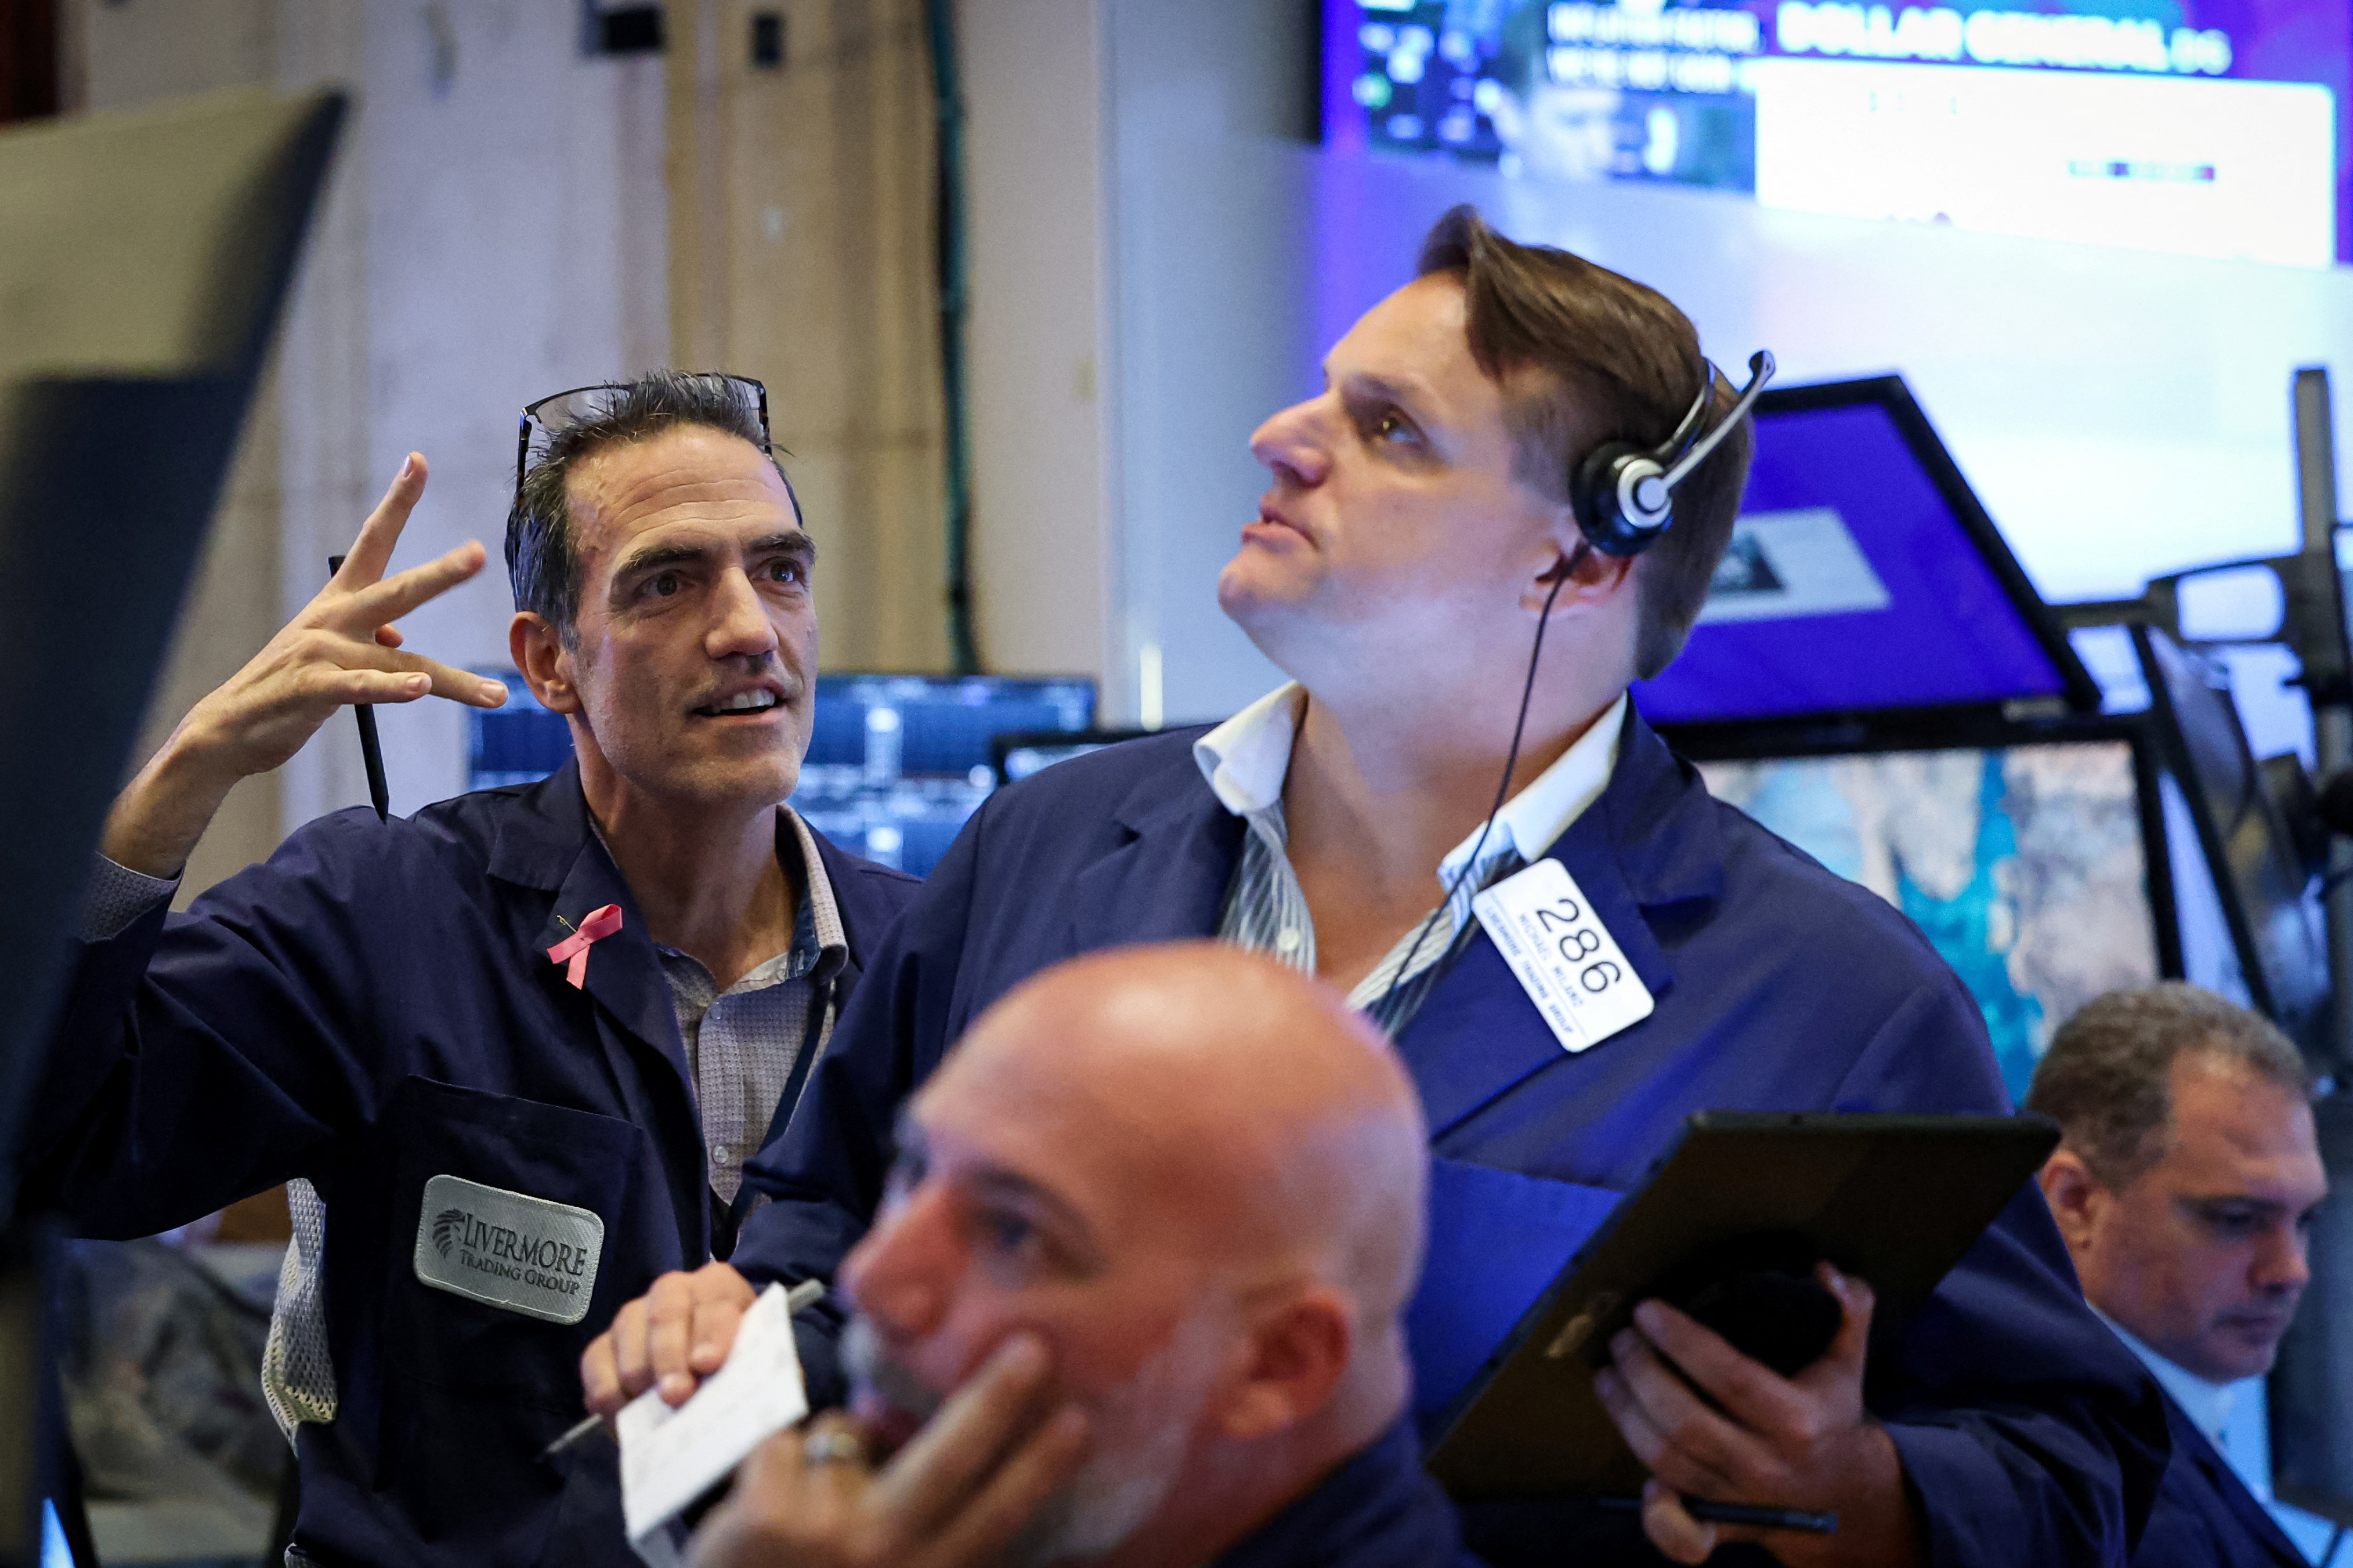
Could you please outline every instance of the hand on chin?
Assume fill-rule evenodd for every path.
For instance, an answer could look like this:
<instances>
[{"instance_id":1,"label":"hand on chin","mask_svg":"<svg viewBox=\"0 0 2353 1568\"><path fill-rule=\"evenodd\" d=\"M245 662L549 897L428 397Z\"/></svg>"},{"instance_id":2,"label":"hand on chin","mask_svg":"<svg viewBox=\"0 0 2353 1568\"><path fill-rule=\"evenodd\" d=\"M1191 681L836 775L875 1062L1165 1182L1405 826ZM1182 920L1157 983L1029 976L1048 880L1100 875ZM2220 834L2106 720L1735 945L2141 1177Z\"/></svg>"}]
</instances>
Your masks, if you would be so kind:
<instances>
[{"instance_id":1,"label":"hand on chin","mask_svg":"<svg viewBox=\"0 0 2353 1568\"><path fill-rule=\"evenodd\" d=\"M871 1455L878 1463L884 1462L905 1446L923 1426L923 1418L892 1406L870 1392L862 1391L852 1397L851 1413L865 1432Z\"/></svg>"}]
</instances>

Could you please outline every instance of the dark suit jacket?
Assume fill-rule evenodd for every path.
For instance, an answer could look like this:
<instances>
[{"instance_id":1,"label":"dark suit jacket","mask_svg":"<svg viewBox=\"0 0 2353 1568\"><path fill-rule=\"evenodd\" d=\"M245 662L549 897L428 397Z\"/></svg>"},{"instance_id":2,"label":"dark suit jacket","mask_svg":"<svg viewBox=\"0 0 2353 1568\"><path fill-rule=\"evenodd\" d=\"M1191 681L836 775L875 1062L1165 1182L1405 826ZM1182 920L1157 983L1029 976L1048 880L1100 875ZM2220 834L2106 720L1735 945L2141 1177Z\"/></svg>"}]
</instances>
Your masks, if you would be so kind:
<instances>
[{"instance_id":1,"label":"dark suit jacket","mask_svg":"<svg viewBox=\"0 0 2353 1568\"><path fill-rule=\"evenodd\" d=\"M2134 1568L2309 1568L2306 1561L2268 1511L2169 1395L2165 1400L2173 1452L2140 1546L2132 1560Z\"/></svg>"},{"instance_id":2,"label":"dark suit jacket","mask_svg":"<svg viewBox=\"0 0 2353 1568\"><path fill-rule=\"evenodd\" d=\"M1397 1042L1424 1100L1434 1158L1430 1261L1408 1325L1424 1422L1461 1387L1577 1244L1699 1109L2006 1112L2006 1102L1976 1003L1904 916L1723 805L1631 711L1606 791L1552 847L1657 999L1652 1016L1577 1056L1566 1055L1488 939L1474 937ZM828 1277L867 1225L882 1188L896 1108L976 1013L1025 977L1069 955L1118 944L1214 935L1245 828L1207 788L1185 731L1115 747L1050 768L993 796L974 818L881 949L811 1087L808 1111L746 1172L777 1200L748 1221L736 1264L759 1278ZM1871 1379L1870 1406L1889 1426L1925 1510L1934 1562L2004 1568L2123 1563L2164 1466L2164 1418L2139 1365L2082 1303L2069 1258L2031 1184L1947 1281ZM1572 1527L1580 1562L1647 1558L1630 1515L1593 1515ZM830 1347L809 1333L803 1355L821 1384L833 1364ZM1513 1549L1478 1525L1472 1543L1493 1556Z\"/></svg>"},{"instance_id":3,"label":"dark suit jacket","mask_svg":"<svg viewBox=\"0 0 2353 1568\"><path fill-rule=\"evenodd\" d=\"M324 1299L340 1405L333 1423L298 1427L303 1486L295 1542L320 1563L633 1563L623 1537L612 1445L586 1443L546 1463L538 1451L581 1414L578 1361L589 1340L661 1272L707 1259L713 1219L702 1130L667 982L631 895L592 829L573 764L542 784L467 795L389 823L357 809L319 819L293 834L270 859L206 891L185 916L152 912L110 941L84 945L29 1126L26 1203L60 1212L81 1235L134 1237L181 1224L297 1175L311 1180L325 1202ZM442 1174L594 1213L604 1226L588 1310L576 1324L544 1321L422 1284L423 1187ZM818 841L851 948L839 984L853 988L878 940L918 883ZM590 949L582 991L546 955L589 911L619 903L624 927Z\"/></svg>"}]
</instances>

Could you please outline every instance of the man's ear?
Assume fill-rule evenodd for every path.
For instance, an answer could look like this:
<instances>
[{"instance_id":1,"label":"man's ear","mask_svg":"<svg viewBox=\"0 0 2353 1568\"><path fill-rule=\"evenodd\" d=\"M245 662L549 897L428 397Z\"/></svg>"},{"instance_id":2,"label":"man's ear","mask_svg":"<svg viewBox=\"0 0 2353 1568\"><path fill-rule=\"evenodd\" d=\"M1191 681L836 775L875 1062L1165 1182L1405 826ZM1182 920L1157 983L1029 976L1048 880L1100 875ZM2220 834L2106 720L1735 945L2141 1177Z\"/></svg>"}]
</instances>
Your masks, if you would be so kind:
<instances>
[{"instance_id":1,"label":"man's ear","mask_svg":"<svg viewBox=\"0 0 2353 1568\"><path fill-rule=\"evenodd\" d=\"M1251 1330L1241 1371L1221 1403L1219 1420L1223 1434L1235 1441L1250 1442L1275 1436L1312 1417L1325 1406L1349 1369L1355 1345L1355 1323L1347 1304L1334 1289L1318 1287L1292 1298L1261 1317Z\"/></svg>"},{"instance_id":2,"label":"man's ear","mask_svg":"<svg viewBox=\"0 0 2353 1568\"><path fill-rule=\"evenodd\" d=\"M1593 608L1634 589L1634 574L1638 557L1612 555L1589 546L1570 509L1565 505L1558 509L1546 537L1544 563L1523 588L1523 608L1540 614L1550 598L1556 615L1576 608ZM1555 584L1560 584L1558 595L1554 595Z\"/></svg>"},{"instance_id":3,"label":"man's ear","mask_svg":"<svg viewBox=\"0 0 2353 1568\"><path fill-rule=\"evenodd\" d=\"M579 711L582 706L572 679L572 658L553 625L535 612L518 611L510 624L510 651L515 666L534 697L546 710L566 715Z\"/></svg>"},{"instance_id":4,"label":"man's ear","mask_svg":"<svg viewBox=\"0 0 2353 1568\"><path fill-rule=\"evenodd\" d=\"M2070 1252L2080 1254L2090 1246L2111 1194L2077 1153L2063 1145L2051 1155L2036 1178Z\"/></svg>"}]
</instances>

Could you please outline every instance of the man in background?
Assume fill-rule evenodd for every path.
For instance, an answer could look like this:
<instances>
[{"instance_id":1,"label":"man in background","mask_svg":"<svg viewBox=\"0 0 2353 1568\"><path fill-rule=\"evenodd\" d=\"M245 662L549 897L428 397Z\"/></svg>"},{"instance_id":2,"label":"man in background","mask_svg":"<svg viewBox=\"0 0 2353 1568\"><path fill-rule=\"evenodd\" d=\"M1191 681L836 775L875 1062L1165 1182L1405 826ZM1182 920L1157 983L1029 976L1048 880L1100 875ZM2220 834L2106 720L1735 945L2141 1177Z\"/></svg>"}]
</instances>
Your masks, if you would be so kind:
<instances>
[{"instance_id":1,"label":"man in background","mask_svg":"<svg viewBox=\"0 0 2353 1568\"><path fill-rule=\"evenodd\" d=\"M1461 1559L1451 1506L1418 1466L1400 1314L1420 1266L1426 1134L1412 1088L1379 1034L1336 993L1272 961L1206 942L1124 950L1067 962L1016 988L982 1016L907 1109L883 1210L839 1277L857 1310L847 1334L852 1406L766 1444L694 1544L699 1568L824 1568L847 1563L933 1564L1080 1560L1123 1568L1346 1563L1353 1568L1435 1568Z\"/></svg>"},{"instance_id":2,"label":"man in background","mask_svg":"<svg viewBox=\"0 0 2353 1568\"><path fill-rule=\"evenodd\" d=\"M2091 1302L2163 1387L2174 1450L2136 1565L2301 1564L2304 1559L2218 1451L2238 1384L2268 1372L2308 1279L2307 1227L2328 1186L2316 1144L2309 1074L2294 1046L2271 1023L2191 985L2171 983L2100 996L2063 1025L2036 1071L2025 1107L2057 1120L2064 1136L2039 1177Z\"/></svg>"}]
</instances>

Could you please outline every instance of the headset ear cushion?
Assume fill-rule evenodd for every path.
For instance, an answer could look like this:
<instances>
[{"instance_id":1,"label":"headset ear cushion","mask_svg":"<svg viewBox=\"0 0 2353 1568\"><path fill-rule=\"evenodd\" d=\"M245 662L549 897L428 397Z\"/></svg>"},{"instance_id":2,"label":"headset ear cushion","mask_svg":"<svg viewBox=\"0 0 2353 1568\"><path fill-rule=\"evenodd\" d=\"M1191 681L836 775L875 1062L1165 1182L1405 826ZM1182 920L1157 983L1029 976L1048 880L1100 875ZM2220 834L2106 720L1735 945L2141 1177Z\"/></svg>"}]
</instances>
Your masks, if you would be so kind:
<instances>
[{"instance_id":1,"label":"headset ear cushion","mask_svg":"<svg viewBox=\"0 0 2353 1568\"><path fill-rule=\"evenodd\" d=\"M1619 502L1617 479L1620 468L1629 461L1647 455L1642 449L1627 443L1614 442L1599 446L1578 466L1571 480L1570 496L1573 511L1588 542L1599 551L1620 555L1639 552L1648 542L1642 531L1623 515Z\"/></svg>"}]
</instances>

